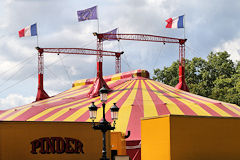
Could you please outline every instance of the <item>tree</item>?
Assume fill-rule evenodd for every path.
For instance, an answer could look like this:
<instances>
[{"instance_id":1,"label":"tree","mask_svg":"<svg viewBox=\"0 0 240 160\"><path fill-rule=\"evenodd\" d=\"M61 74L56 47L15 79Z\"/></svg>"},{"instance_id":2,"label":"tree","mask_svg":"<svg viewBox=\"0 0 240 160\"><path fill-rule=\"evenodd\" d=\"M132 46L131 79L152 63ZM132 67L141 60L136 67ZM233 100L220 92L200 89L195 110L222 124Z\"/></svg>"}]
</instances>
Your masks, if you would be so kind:
<instances>
[{"instance_id":1,"label":"tree","mask_svg":"<svg viewBox=\"0 0 240 160\"><path fill-rule=\"evenodd\" d=\"M230 55L226 52L220 52L214 53L212 52L208 55L207 60L197 57L195 57L191 60L186 60L185 66L185 70L186 82L189 88L190 92L203 96L235 104L240 105L240 64L239 60L234 66L233 60L229 59ZM178 82L178 61L174 61L170 67L166 67L162 70L158 69L155 69L153 79L175 87Z\"/></svg>"},{"instance_id":2,"label":"tree","mask_svg":"<svg viewBox=\"0 0 240 160\"><path fill-rule=\"evenodd\" d=\"M172 76L174 75L178 75L178 64L180 63L176 62L173 62L171 66L169 67L164 67L164 69L163 70L157 69L154 70L154 75L157 75L152 77L154 78L152 79L159 81L164 82L162 83L168 84L172 86L173 86L177 85L178 81L178 76Z\"/></svg>"}]
</instances>

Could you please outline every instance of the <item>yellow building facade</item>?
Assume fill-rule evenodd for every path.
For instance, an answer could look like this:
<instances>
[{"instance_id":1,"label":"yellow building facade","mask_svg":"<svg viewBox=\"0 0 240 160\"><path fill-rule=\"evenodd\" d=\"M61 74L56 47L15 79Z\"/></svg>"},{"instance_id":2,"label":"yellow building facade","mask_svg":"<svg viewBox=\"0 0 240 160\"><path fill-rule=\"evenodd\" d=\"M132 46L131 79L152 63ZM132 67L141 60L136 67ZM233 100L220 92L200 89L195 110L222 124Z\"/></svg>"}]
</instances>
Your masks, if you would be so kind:
<instances>
[{"instance_id":1,"label":"yellow building facade","mask_svg":"<svg viewBox=\"0 0 240 160\"><path fill-rule=\"evenodd\" d=\"M13 122L2 121L0 124L0 160L66 160L99 160L102 155L102 135L101 131L97 131L93 129L91 123L81 122ZM111 158L110 143L110 132L107 132L106 136L107 140L107 156Z\"/></svg>"},{"instance_id":2,"label":"yellow building facade","mask_svg":"<svg viewBox=\"0 0 240 160\"><path fill-rule=\"evenodd\" d=\"M221 117L211 117L172 115L163 116L141 120L142 150L142 160L240 160L239 144L240 146L240 118Z\"/></svg>"}]
</instances>

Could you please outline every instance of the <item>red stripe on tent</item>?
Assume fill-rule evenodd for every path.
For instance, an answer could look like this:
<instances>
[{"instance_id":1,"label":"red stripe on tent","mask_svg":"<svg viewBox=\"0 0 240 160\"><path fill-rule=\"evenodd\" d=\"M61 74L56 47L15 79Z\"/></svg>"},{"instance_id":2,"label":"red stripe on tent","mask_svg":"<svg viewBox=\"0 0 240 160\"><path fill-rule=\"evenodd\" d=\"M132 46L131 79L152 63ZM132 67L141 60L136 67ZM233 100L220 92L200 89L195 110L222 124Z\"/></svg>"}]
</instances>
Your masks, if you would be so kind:
<instances>
[{"instance_id":1,"label":"red stripe on tent","mask_svg":"<svg viewBox=\"0 0 240 160\"><path fill-rule=\"evenodd\" d=\"M88 107L92 104L91 103L90 101L89 103L82 105L76 108L70 109L68 110L70 111L68 111L59 117L54 120L56 121L63 121L70 116L76 112L80 109L83 108ZM87 113L89 119L89 112L88 111L84 113L83 115L86 113ZM99 105L95 105L98 107L102 106L101 105L100 103ZM91 102L95 102L100 100L98 99L94 101ZM86 121L85 119L84 123Z\"/></svg>"},{"instance_id":2,"label":"red stripe on tent","mask_svg":"<svg viewBox=\"0 0 240 160\"><path fill-rule=\"evenodd\" d=\"M10 112L10 113L4 116L2 118L0 118L0 120L4 120L11 116L18 113L18 112L22 111L22 109L17 109L12 111L12 112ZM24 109L23 110L24 110Z\"/></svg>"},{"instance_id":3,"label":"red stripe on tent","mask_svg":"<svg viewBox=\"0 0 240 160\"><path fill-rule=\"evenodd\" d=\"M232 111L225 106L221 104L222 103L216 100L213 100L208 98L199 96L197 95L195 96L191 94L186 94L190 97L192 97L206 102L211 103L215 105L219 108L221 109L230 115L234 117L240 117L240 115L237 114Z\"/></svg>"},{"instance_id":4,"label":"red stripe on tent","mask_svg":"<svg viewBox=\"0 0 240 160\"><path fill-rule=\"evenodd\" d=\"M125 88L121 88L121 92L125 90L126 90L126 88L130 86L131 85L131 86L125 94L117 101L116 100L116 104L119 108L120 109L122 105L127 99L130 94L136 83L136 81L131 81L131 84L130 84L126 87ZM107 119L111 119L111 112L109 109L106 113L106 117ZM112 123L112 120L111 121Z\"/></svg>"},{"instance_id":5,"label":"red stripe on tent","mask_svg":"<svg viewBox=\"0 0 240 160\"><path fill-rule=\"evenodd\" d=\"M131 79L121 79L112 84L108 85L110 89L114 90L115 87L118 87L122 84L130 80Z\"/></svg>"},{"instance_id":6,"label":"red stripe on tent","mask_svg":"<svg viewBox=\"0 0 240 160\"><path fill-rule=\"evenodd\" d=\"M41 105L42 106L46 106L45 109L50 103L51 105L52 106L56 106L62 104L68 103L68 101L71 102L73 101L73 98L80 99L85 98L87 97L87 93L81 94L81 92L83 92L87 90L89 90L89 88L84 89L84 87L82 90L78 89L79 90L74 90L70 92L64 93L66 92L63 92L59 94L45 100L39 101L36 103L32 105L36 105L35 104L39 106ZM74 97L70 97L73 95L75 95ZM74 94L78 94L77 96ZM65 97L67 98L64 98Z\"/></svg>"},{"instance_id":7,"label":"red stripe on tent","mask_svg":"<svg viewBox=\"0 0 240 160\"><path fill-rule=\"evenodd\" d=\"M65 113L61 116L56 119L57 121L64 120L70 116L76 111L78 110L75 109L73 110L69 110L69 111ZM77 121L84 121L85 122L89 117L89 112L88 111L86 112L82 115L80 115L80 117L75 120ZM97 106L97 107L101 107L101 104L100 104L98 105ZM92 104L90 103L86 105L90 106ZM95 101L93 102L99 101L99 99ZM111 98L109 99L111 99L115 97L115 96ZM125 85L123 84L122 84L123 86Z\"/></svg>"},{"instance_id":8,"label":"red stripe on tent","mask_svg":"<svg viewBox=\"0 0 240 160\"><path fill-rule=\"evenodd\" d=\"M144 117L143 100L142 94L142 90L141 81L143 80L139 80L139 84L137 90L136 96L133 103L130 116L128 125L127 130L131 131L131 136L127 139L130 140L140 140L141 138L141 123L140 118Z\"/></svg>"},{"instance_id":9,"label":"red stripe on tent","mask_svg":"<svg viewBox=\"0 0 240 160\"><path fill-rule=\"evenodd\" d=\"M26 121L30 118L31 118L36 115L40 113L46 109L42 107L38 107L34 109L32 109L33 107L32 108L28 110L22 114L12 120L15 121Z\"/></svg>"},{"instance_id":10,"label":"red stripe on tent","mask_svg":"<svg viewBox=\"0 0 240 160\"><path fill-rule=\"evenodd\" d=\"M82 116L77 119L76 121L84 121L85 122L88 118L89 120L89 112L85 112ZM110 100L114 98L118 95L123 91L125 90L123 89L125 89L134 82L134 84L137 83L133 81L131 82L126 86L123 88L118 89L120 90L114 90L119 92L114 96L112 97L111 98ZM107 110L106 115L106 119L109 119L108 112ZM122 106L117 102L118 107ZM98 107L101 107L101 105L100 103ZM128 93L126 93L121 99L127 94ZM130 89L129 90L130 92Z\"/></svg>"},{"instance_id":11,"label":"red stripe on tent","mask_svg":"<svg viewBox=\"0 0 240 160\"><path fill-rule=\"evenodd\" d=\"M72 103L72 104L67 105L60 108L54 109L54 110L50 112L35 120L36 121L43 121L54 114L62 110L63 109L69 108L67 109L71 110L71 106L76 105L80 103L82 103L89 100L90 99L87 99L80 101ZM83 107L83 105L79 105L79 106L75 108L78 109L79 109ZM56 105L57 106L52 106L54 107L58 106ZM63 104L58 104L61 105Z\"/></svg>"},{"instance_id":12,"label":"red stripe on tent","mask_svg":"<svg viewBox=\"0 0 240 160\"><path fill-rule=\"evenodd\" d=\"M42 105L39 104L36 106L33 105L33 107L25 112L14 119L15 120L17 121L18 120L24 121L27 120L32 117L35 116L43 111L51 108L54 107L65 104L70 103L73 101L73 98L77 100L86 97L86 94L85 96L81 95L79 96L74 97L70 98L66 98L64 101L63 99L60 101L50 103L46 104L42 104ZM35 120L38 121L42 121L53 114L57 112L57 110L53 110L53 111ZM74 104L68 105L66 106L69 106L76 104L74 102ZM80 102L76 102L77 105L77 103L79 103Z\"/></svg>"},{"instance_id":13,"label":"red stripe on tent","mask_svg":"<svg viewBox=\"0 0 240 160\"><path fill-rule=\"evenodd\" d=\"M231 108L236 110L239 111L240 111L240 107L237 107L231 104L225 104L230 107L231 107Z\"/></svg>"},{"instance_id":14,"label":"red stripe on tent","mask_svg":"<svg viewBox=\"0 0 240 160\"><path fill-rule=\"evenodd\" d=\"M7 111L8 110L0 110L0 114L1 114Z\"/></svg>"},{"instance_id":15,"label":"red stripe on tent","mask_svg":"<svg viewBox=\"0 0 240 160\"><path fill-rule=\"evenodd\" d=\"M215 103L219 101L215 100L214 100L207 98L196 95L196 96L189 94L185 94L188 95L190 97L198 99L206 102L211 103L215 105L219 108L221 109L230 115L234 117L240 117L240 115L237 114L232 111L223 105L219 102L220 103ZM174 93L176 94L171 88L169 91ZM166 87L170 88L166 85L165 87L163 86L161 87L168 88ZM222 116L219 114L217 115L215 116ZM202 103L197 101L196 101L198 103ZM191 99L191 101L195 101L193 100ZM207 111L205 108L207 107L203 108ZM214 116L216 115L211 114ZM210 107L209 108L210 110Z\"/></svg>"},{"instance_id":16,"label":"red stripe on tent","mask_svg":"<svg viewBox=\"0 0 240 160\"><path fill-rule=\"evenodd\" d=\"M80 93L88 90L91 88L83 88L81 89L73 90L69 92L64 93L66 92L64 92L59 94L60 95L55 95L55 96L48 99L47 98L48 102L47 100L48 103L54 101L54 102L58 100L62 101L62 98L73 95L78 94L80 94L78 98L83 98L87 96L87 93L82 94ZM45 101L44 99L43 102Z\"/></svg>"},{"instance_id":17,"label":"red stripe on tent","mask_svg":"<svg viewBox=\"0 0 240 160\"><path fill-rule=\"evenodd\" d=\"M178 94L180 93L175 92L172 90L167 90L179 96L184 98L197 104L201 107L207 112L211 115L214 116L222 116L220 114L215 111L205 104L202 103L195 100L189 98L183 95ZM161 85L161 87L165 88L166 89L168 88L164 85Z\"/></svg>"},{"instance_id":18,"label":"red stripe on tent","mask_svg":"<svg viewBox=\"0 0 240 160\"><path fill-rule=\"evenodd\" d=\"M164 91L159 88L159 86L157 86L151 82L150 82L156 90L160 91L160 92L170 100L177 105L180 110L186 115L198 115L193 111L185 104L174 97L168 94Z\"/></svg>"},{"instance_id":19,"label":"red stripe on tent","mask_svg":"<svg viewBox=\"0 0 240 160\"><path fill-rule=\"evenodd\" d=\"M146 87L148 92L152 99L152 101L154 104L158 113L158 115L163 115L170 114L170 112L166 106L166 104L154 93L154 89L153 91L146 82L145 80L144 83Z\"/></svg>"},{"instance_id":20,"label":"red stripe on tent","mask_svg":"<svg viewBox=\"0 0 240 160\"><path fill-rule=\"evenodd\" d=\"M224 111L232 116L236 117L240 117L240 115L237 114L232 111L220 103L214 103L215 105Z\"/></svg>"},{"instance_id":21,"label":"red stripe on tent","mask_svg":"<svg viewBox=\"0 0 240 160\"><path fill-rule=\"evenodd\" d=\"M11 110L13 111L9 113L1 118L0 119L0 120L4 120L14 115L14 114L18 114L17 113L22 111L25 110L29 110L29 109L31 106L26 107L22 106L21 108L17 107L12 109L6 110L7 111Z\"/></svg>"}]
</instances>

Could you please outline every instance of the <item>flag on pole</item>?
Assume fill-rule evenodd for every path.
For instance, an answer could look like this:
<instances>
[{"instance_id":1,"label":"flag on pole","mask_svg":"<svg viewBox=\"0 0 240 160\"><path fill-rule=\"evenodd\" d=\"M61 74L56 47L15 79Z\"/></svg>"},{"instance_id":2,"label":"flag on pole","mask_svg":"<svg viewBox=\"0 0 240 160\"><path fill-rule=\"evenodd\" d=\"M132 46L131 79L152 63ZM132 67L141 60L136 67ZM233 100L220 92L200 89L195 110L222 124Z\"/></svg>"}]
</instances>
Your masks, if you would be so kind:
<instances>
[{"instance_id":1,"label":"flag on pole","mask_svg":"<svg viewBox=\"0 0 240 160\"><path fill-rule=\"evenodd\" d=\"M89 20L98 19L97 16L97 6L96 6L83 10L81 10L77 11L78 20L79 22L82 21Z\"/></svg>"},{"instance_id":2,"label":"flag on pole","mask_svg":"<svg viewBox=\"0 0 240 160\"><path fill-rule=\"evenodd\" d=\"M31 25L30 25L22 29L18 32L19 34L20 39L21 37L36 36L37 36L37 24L36 23Z\"/></svg>"},{"instance_id":3,"label":"flag on pole","mask_svg":"<svg viewBox=\"0 0 240 160\"><path fill-rule=\"evenodd\" d=\"M167 23L166 28L184 28L184 15L180 16L174 18L170 18L166 20Z\"/></svg>"},{"instance_id":4,"label":"flag on pole","mask_svg":"<svg viewBox=\"0 0 240 160\"><path fill-rule=\"evenodd\" d=\"M117 37L116 33L117 35L117 29L119 28L116 28L108 32L102 34L107 34L105 35L104 36L103 40L102 38L103 42L105 40L111 41L112 40L118 40ZM110 35L106 35L108 34L112 34Z\"/></svg>"}]
</instances>

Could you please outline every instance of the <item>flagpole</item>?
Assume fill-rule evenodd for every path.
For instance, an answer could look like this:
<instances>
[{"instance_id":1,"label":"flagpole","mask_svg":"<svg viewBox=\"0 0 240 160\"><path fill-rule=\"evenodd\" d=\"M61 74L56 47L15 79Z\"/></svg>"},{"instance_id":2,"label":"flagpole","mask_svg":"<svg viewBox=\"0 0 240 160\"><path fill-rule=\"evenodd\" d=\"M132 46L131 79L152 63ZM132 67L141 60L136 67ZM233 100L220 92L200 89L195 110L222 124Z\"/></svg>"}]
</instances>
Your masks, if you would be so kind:
<instances>
[{"instance_id":1,"label":"flagpole","mask_svg":"<svg viewBox=\"0 0 240 160\"><path fill-rule=\"evenodd\" d=\"M38 34L38 30L37 23L36 24L37 36L37 47L39 47L39 45Z\"/></svg>"},{"instance_id":2,"label":"flagpole","mask_svg":"<svg viewBox=\"0 0 240 160\"><path fill-rule=\"evenodd\" d=\"M39 46L38 43L39 45L38 38L38 34L37 36L37 47L39 47Z\"/></svg>"},{"instance_id":3,"label":"flagpole","mask_svg":"<svg viewBox=\"0 0 240 160\"><path fill-rule=\"evenodd\" d=\"M97 20L98 24L98 34L99 32L99 19Z\"/></svg>"},{"instance_id":4,"label":"flagpole","mask_svg":"<svg viewBox=\"0 0 240 160\"><path fill-rule=\"evenodd\" d=\"M100 32L99 25L99 16L97 16L98 29L98 34ZM98 7L97 5L97 9L98 11Z\"/></svg>"},{"instance_id":5,"label":"flagpole","mask_svg":"<svg viewBox=\"0 0 240 160\"><path fill-rule=\"evenodd\" d=\"M185 20L186 16L185 18L186 15L184 13L184 40L186 36L185 33L185 26L186 28L185 24Z\"/></svg>"},{"instance_id":6,"label":"flagpole","mask_svg":"<svg viewBox=\"0 0 240 160\"><path fill-rule=\"evenodd\" d=\"M120 53L120 40L118 40L118 47ZM117 35L119 32L119 26L116 33Z\"/></svg>"}]
</instances>

